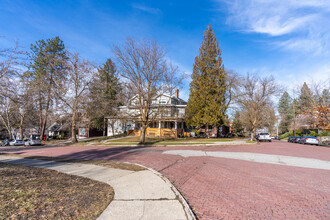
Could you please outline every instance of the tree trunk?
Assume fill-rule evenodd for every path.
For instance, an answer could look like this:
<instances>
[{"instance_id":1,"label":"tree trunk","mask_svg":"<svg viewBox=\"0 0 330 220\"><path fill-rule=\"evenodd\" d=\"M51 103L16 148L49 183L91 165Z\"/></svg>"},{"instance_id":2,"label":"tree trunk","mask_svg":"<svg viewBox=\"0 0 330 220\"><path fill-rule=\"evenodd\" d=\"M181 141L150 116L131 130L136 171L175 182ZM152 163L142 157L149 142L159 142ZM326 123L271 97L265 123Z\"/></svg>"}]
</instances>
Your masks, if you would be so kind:
<instances>
[{"instance_id":1,"label":"tree trunk","mask_svg":"<svg viewBox=\"0 0 330 220\"><path fill-rule=\"evenodd\" d=\"M42 125L40 137L40 140L43 140L44 139L44 135L45 133L47 120L48 114L48 108L46 107L45 111L45 115L43 120Z\"/></svg>"},{"instance_id":2,"label":"tree trunk","mask_svg":"<svg viewBox=\"0 0 330 220\"><path fill-rule=\"evenodd\" d=\"M40 135L40 140L43 140L43 138L41 134L42 127L43 121L43 114L42 109L43 111L41 96L40 88L39 90L38 96L39 102L39 124L40 128L39 126L40 131L39 129Z\"/></svg>"},{"instance_id":3,"label":"tree trunk","mask_svg":"<svg viewBox=\"0 0 330 220\"><path fill-rule=\"evenodd\" d=\"M8 131L9 139L14 139L13 135L12 134L10 126L8 129L6 126L7 133Z\"/></svg>"},{"instance_id":4,"label":"tree trunk","mask_svg":"<svg viewBox=\"0 0 330 220\"><path fill-rule=\"evenodd\" d=\"M71 138L73 143L79 142L77 141L76 132L76 122L75 111L73 111L72 116L72 127L71 132L72 136Z\"/></svg>"},{"instance_id":5,"label":"tree trunk","mask_svg":"<svg viewBox=\"0 0 330 220\"><path fill-rule=\"evenodd\" d=\"M255 137L256 129L257 128L253 128L252 131L250 139L250 141L253 141Z\"/></svg>"},{"instance_id":6,"label":"tree trunk","mask_svg":"<svg viewBox=\"0 0 330 220\"><path fill-rule=\"evenodd\" d=\"M209 127L208 122L205 127L205 132L208 139L209 137Z\"/></svg>"},{"instance_id":7,"label":"tree trunk","mask_svg":"<svg viewBox=\"0 0 330 220\"><path fill-rule=\"evenodd\" d=\"M19 128L20 134L20 139L23 139L23 125L25 116L25 112L23 111L22 115L21 113L20 122Z\"/></svg>"},{"instance_id":8,"label":"tree trunk","mask_svg":"<svg viewBox=\"0 0 330 220\"><path fill-rule=\"evenodd\" d=\"M140 143L145 143L145 139L146 129L146 125L143 125L142 128L140 138Z\"/></svg>"},{"instance_id":9,"label":"tree trunk","mask_svg":"<svg viewBox=\"0 0 330 220\"><path fill-rule=\"evenodd\" d=\"M105 132L106 122L106 118L104 116L103 125L103 136L105 136Z\"/></svg>"},{"instance_id":10,"label":"tree trunk","mask_svg":"<svg viewBox=\"0 0 330 220\"><path fill-rule=\"evenodd\" d=\"M1 120L3 123L8 133L9 137L9 139L13 138L12 135L11 131L11 127L9 123L9 121L8 119L7 121L8 123L6 123L6 121L3 116L1 115L0 114ZM8 118L8 113L7 116Z\"/></svg>"},{"instance_id":11,"label":"tree trunk","mask_svg":"<svg viewBox=\"0 0 330 220\"><path fill-rule=\"evenodd\" d=\"M19 128L20 135L20 139L23 139L23 126L21 122Z\"/></svg>"},{"instance_id":12,"label":"tree trunk","mask_svg":"<svg viewBox=\"0 0 330 220\"><path fill-rule=\"evenodd\" d=\"M41 133L40 137L41 135L41 139L42 141L45 133L47 121L49 108L51 96L51 87L48 92L49 92L48 95L46 104L45 113L45 114L42 125Z\"/></svg>"},{"instance_id":13,"label":"tree trunk","mask_svg":"<svg viewBox=\"0 0 330 220\"><path fill-rule=\"evenodd\" d=\"M113 121L111 121L112 132L113 136L115 135L114 132L115 132L114 127L115 122Z\"/></svg>"}]
</instances>

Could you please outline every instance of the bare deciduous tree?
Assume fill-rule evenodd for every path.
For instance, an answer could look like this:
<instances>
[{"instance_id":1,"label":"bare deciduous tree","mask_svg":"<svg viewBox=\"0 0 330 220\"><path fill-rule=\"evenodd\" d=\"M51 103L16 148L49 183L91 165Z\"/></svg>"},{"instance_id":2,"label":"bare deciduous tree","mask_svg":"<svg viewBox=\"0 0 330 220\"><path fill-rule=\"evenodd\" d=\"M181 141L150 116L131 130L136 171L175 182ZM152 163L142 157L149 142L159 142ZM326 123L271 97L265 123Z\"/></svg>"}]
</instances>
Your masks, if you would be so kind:
<instances>
[{"instance_id":1,"label":"bare deciduous tree","mask_svg":"<svg viewBox=\"0 0 330 220\"><path fill-rule=\"evenodd\" d=\"M183 74L180 74L177 67L167 61L165 50L154 40L146 40L136 41L129 38L123 46L114 46L113 51L116 58L116 63L118 67L119 73L122 76L130 94L135 95L136 105L136 112L127 116L141 122L142 126L142 130L140 138L141 143L145 143L145 133L149 123L159 116L164 109L164 105L158 105L156 108L152 100L165 94L173 95L174 89L182 82Z\"/></svg>"},{"instance_id":2,"label":"bare deciduous tree","mask_svg":"<svg viewBox=\"0 0 330 220\"><path fill-rule=\"evenodd\" d=\"M57 93L58 98L70 109L71 117L71 124L72 142L77 142L76 133L76 126L78 114L83 108L82 106L84 102L85 96L86 90L87 92L88 85L91 79L95 69L93 65L89 61L82 59L78 53L73 53L75 54L71 55L68 63L69 65L67 69L66 81L63 88L58 88Z\"/></svg>"},{"instance_id":3,"label":"bare deciduous tree","mask_svg":"<svg viewBox=\"0 0 330 220\"><path fill-rule=\"evenodd\" d=\"M279 92L278 88L273 77L269 77L261 78L254 74L249 74L245 77L241 77L238 82L239 82L237 90L237 103L240 108L241 120L248 132L250 132L251 140L253 140L255 134L257 129L266 126L270 126L272 122L274 115L274 111L273 104L271 98Z\"/></svg>"},{"instance_id":4,"label":"bare deciduous tree","mask_svg":"<svg viewBox=\"0 0 330 220\"><path fill-rule=\"evenodd\" d=\"M12 113L14 111L12 111L14 103L12 99L13 96L12 91L9 87L11 84L9 80L5 78L3 78L1 82L1 88L5 88L6 89L1 89L0 100L0 116L1 122L7 131L9 138L13 138L13 134L12 133L14 126L15 123L13 122L14 116Z\"/></svg>"},{"instance_id":5,"label":"bare deciduous tree","mask_svg":"<svg viewBox=\"0 0 330 220\"><path fill-rule=\"evenodd\" d=\"M20 66L24 64L26 52L20 49L20 48L17 41L15 41L15 44L13 48L10 48L0 49L0 79L7 75L7 76L12 75L16 73Z\"/></svg>"},{"instance_id":6,"label":"bare deciduous tree","mask_svg":"<svg viewBox=\"0 0 330 220\"><path fill-rule=\"evenodd\" d=\"M312 82L311 87L314 96L313 99L313 108L312 115L314 124L317 128L322 130L328 127L329 127L330 121L330 77L326 80L321 81L317 82Z\"/></svg>"}]
</instances>

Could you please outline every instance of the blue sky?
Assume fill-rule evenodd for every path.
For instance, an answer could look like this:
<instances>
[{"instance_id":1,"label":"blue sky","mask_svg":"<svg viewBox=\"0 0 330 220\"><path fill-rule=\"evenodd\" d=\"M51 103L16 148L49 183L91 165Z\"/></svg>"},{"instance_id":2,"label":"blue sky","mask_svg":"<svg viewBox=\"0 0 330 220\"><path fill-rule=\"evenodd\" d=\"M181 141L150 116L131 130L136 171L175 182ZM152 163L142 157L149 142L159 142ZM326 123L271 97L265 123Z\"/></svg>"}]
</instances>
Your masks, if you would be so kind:
<instances>
[{"instance_id":1,"label":"blue sky","mask_svg":"<svg viewBox=\"0 0 330 220\"><path fill-rule=\"evenodd\" d=\"M0 48L11 46L14 39L19 40L20 45L28 49L31 43L43 39L60 36L70 50L79 52L85 57L98 64L112 57L111 48L113 44L122 44L127 37L140 38L153 38L167 48L167 55L187 74L191 74L194 61L202 41L202 37L207 25L211 24L217 36L222 53L223 62L226 67L244 75L248 72L263 75L274 75L278 82L285 87L291 87L298 83L329 79L330 75L330 0L246 0L162 1L64 1L0 0ZM182 98L187 99L189 92L189 78L180 93Z\"/></svg>"}]
</instances>

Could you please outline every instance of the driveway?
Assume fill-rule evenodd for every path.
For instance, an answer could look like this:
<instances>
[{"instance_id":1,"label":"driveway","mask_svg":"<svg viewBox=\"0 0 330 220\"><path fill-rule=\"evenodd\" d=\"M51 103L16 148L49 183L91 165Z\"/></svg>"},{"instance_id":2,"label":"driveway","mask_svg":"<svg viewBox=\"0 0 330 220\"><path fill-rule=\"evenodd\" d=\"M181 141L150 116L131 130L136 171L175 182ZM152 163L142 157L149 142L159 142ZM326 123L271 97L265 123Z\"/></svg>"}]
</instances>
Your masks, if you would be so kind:
<instances>
[{"instance_id":1,"label":"driveway","mask_svg":"<svg viewBox=\"0 0 330 220\"><path fill-rule=\"evenodd\" d=\"M13 152L31 155L56 156L86 159L107 159L137 163L153 168L165 175L179 190L193 208L196 214L202 219L330 219L330 148L296 144L278 141L270 143L262 143L258 145L218 146L146 147L82 146L29 149L18 150Z\"/></svg>"}]
</instances>

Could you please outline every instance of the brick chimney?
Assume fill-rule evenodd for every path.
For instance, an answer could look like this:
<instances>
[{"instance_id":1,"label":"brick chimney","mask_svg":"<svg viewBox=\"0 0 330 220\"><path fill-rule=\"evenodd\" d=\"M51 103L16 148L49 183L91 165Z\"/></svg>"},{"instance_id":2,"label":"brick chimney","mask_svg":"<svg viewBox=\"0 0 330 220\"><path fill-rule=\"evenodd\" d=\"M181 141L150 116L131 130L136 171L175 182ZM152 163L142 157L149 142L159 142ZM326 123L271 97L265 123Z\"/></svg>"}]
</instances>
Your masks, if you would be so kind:
<instances>
[{"instance_id":1,"label":"brick chimney","mask_svg":"<svg viewBox=\"0 0 330 220\"><path fill-rule=\"evenodd\" d=\"M175 89L175 97L178 98L179 98L179 89Z\"/></svg>"}]
</instances>

